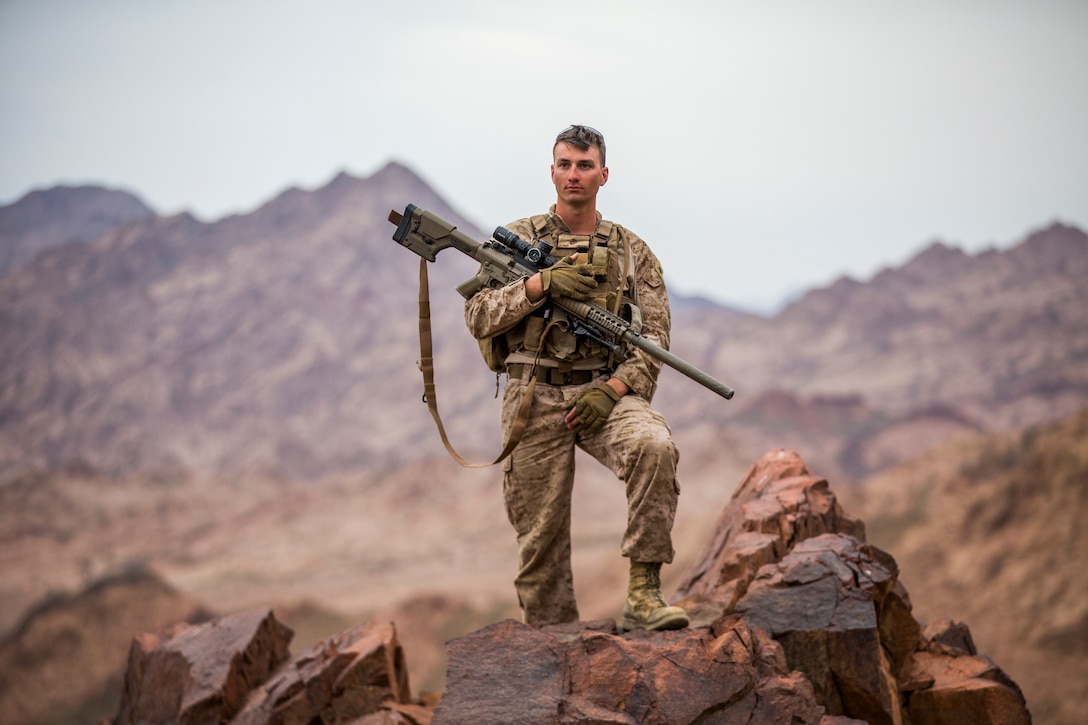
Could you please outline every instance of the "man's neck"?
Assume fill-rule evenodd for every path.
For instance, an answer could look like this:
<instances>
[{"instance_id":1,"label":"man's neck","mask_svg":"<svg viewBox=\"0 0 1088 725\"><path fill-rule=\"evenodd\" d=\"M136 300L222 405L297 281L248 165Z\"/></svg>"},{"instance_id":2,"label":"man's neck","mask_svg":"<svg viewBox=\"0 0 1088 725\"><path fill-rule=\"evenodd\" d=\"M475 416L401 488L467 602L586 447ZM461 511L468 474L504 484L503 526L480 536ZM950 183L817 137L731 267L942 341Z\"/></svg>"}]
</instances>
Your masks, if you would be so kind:
<instances>
[{"instance_id":1,"label":"man's neck","mask_svg":"<svg viewBox=\"0 0 1088 725\"><path fill-rule=\"evenodd\" d=\"M559 203L556 208L556 212L568 227L573 234L588 235L595 233L597 226L597 216L595 205L589 205L576 207Z\"/></svg>"}]
</instances>

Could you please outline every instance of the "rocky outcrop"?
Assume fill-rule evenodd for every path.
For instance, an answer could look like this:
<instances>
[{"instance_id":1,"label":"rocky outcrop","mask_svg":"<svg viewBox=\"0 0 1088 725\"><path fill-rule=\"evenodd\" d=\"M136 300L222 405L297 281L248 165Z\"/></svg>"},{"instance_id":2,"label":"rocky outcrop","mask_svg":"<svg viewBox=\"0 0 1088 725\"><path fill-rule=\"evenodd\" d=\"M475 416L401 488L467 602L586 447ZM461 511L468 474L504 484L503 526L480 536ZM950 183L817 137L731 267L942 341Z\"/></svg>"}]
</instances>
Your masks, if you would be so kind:
<instances>
[{"instance_id":1,"label":"rocky outcrop","mask_svg":"<svg viewBox=\"0 0 1088 725\"><path fill-rule=\"evenodd\" d=\"M288 645L294 632L277 622L270 609L257 609L225 617L197 626L180 624L160 634L142 634L136 638L130 651L121 709L117 719L119 725L148 722L208 723L228 720L241 709L249 693L263 683L288 657Z\"/></svg>"},{"instance_id":2,"label":"rocky outcrop","mask_svg":"<svg viewBox=\"0 0 1088 725\"><path fill-rule=\"evenodd\" d=\"M770 634L783 648L788 666L804 673L828 714L850 716L873 724L976 723L1028 723L1032 721L1020 689L994 663L976 654L967 626L962 623L926 629L912 617L910 599L892 555L865 543L864 525L844 512L825 480L811 473L797 454L779 449L768 454L753 466L720 517L716 532L679 586L675 597L681 604L704 614L736 614Z\"/></svg>"},{"instance_id":3,"label":"rocky outcrop","mask_svg":"<svg viewBox=\"0 0 1088 725\"><path fill-rule=\"evenodd\" d=\"M269 723L428 723L431 710L408 702L409 685L403 652L397 642L393 625L369 623L348 629L291 658L287 649L294 632L277 621L270 610L258 608L212 621L201 626L178 625L162 633L138 635L131 650L120 711L114 721L118 725L133 723L232 723L246 725ZM380 718L358 720L375 714Z\"/></svg>"},{"instance_id":4,"label":"rocky outcrop","mask_svg":"<svg viewBox=\"0 0 1088 725\"><path fill-rule=\"evenodd\" d=\"M536 629L509 619L448 642L446 691L434 709L411 701L404 659L392 625L365 625L320 643L295 659L286 659L286 634L265 611L248 613L228 626L225 620L198 628L186 627L165 639L144 636L134 644L119 722L197 722L193 714L234 723L308 722L527 723L675 725L685 723L936 725L955 723L1018 725L1032 722L1020 688L988 658L978 654L966 623L943 620L926 627L913 618L910 599L892 555L866 543L862 522L846 514L825 481L811 473L797 454L777 449L756 462L720 516L717 529L671 599L692 613L692 627L671 633L621 632L611 620ZM244 644L235 633L252 633Z\"/></svg>"},{"instance_id":5,"label":"rocky outcrop","mask_svg":"<svg viewBox=\"0 0 1088 725\"><path fill-rule=\"evenodd\" d=\"M273 673L264 686L254 690L243 708L231 722L241 725L255 725L272 722L350 722L363 716L402 711L406 716L414 711L409 699L409 681L402 649L398 643L393 625L371 623L352 628L312 647ZM404 719L390 715L383 723L428 719L424 717Z\"/></svg>"},{"instance_id":6,"label":"rocky outcrop","mask_svg":"<svg viewBox=\"0 0 1088 725\"><path fill-rule=\"evenodd\" d=\"M709 626L671 632L621 634L612 621L581 626L572 633L556 627L541 632L511 619L450 642L447 691L435 712L434 723L610 723L636 725L672 725L680 723L721 722L760 724L819 723L822 713L810 685L799 672L790 672L780 647L769 636L737 616L727 616Z\"/></svg>"}]
</instances>

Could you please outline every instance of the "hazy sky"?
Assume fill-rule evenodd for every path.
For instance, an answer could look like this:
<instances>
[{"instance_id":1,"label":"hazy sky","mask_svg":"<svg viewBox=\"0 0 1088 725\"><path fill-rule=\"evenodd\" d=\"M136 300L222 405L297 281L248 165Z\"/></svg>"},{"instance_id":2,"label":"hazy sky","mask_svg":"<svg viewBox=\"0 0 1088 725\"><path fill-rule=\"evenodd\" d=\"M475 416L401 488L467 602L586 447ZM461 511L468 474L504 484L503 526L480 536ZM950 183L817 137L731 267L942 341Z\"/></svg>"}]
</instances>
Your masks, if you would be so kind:
<instances>
[{"instance_id":1,"label":"hazy sky","mask_svg":"<svg viewBox=\"0 0 1088 725\"><path fill-rule=\"evenodd\" d=\"M643 235L660 256L672 289L743 306L767 307L793 291L827 284L844 273L864 280L884 266L901 264L935 238L971 250L1016 243L1028 232L1058 220L1088 229L1088 0L921 0L603 1L594 2L267 0L0 0L0 204L10 204L30 190L62 183L94 183L131 190L164 215L187 209L206 221L251 210L287 187L318 188L342 170L365 177L393 159L410 166L483 230L545 209L555 198L547 173L553 136L570 122L592 125L605 133L611 177L598 202L602 213Z\"/></svg>"}]
</instances>

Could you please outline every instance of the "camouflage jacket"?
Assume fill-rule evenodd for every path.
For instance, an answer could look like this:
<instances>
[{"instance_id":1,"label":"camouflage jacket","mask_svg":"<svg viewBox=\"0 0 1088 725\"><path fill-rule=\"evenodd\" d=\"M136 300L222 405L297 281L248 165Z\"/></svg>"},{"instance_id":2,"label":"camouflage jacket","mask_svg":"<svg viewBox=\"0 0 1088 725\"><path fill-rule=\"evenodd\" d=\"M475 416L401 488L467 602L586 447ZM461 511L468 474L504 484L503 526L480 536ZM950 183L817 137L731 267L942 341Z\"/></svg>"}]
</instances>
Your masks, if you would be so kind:
<instances>
[{"instance_id":1,"label":"camouflage jacket","mask_svg":"<svg viewBox=\"0 0 1088 725\"><path fill-rule=\"evenodd\" d=\"M660 263L645 242L634 233L597 215L599 229L595 235L572 235L553 205L548 214L518 220L504 226L524 239L535 243L544 238L555 246L552 255L559 258L573 251L587 251L590 259L602 272L598 275L601 296L593 302L622 315L624 302L637 305L642 321L641 334L664 349L669 349L671 314ZM503 335L504 349L510 352L505 362L529 362L539 354L541 365L555 367L564 365L573 369L596 369L614 366L613 376L621 380L635 393L648 400L653 399L661 362L634 347L623 360L609 359L607 351L593 343L566 341L552 329L546 343L533 344L543 338L544 320L555 320L555 311L550 309L546 298L534 304L526 296L523 279L499 289L484 288L465 303L465 318L470 332L481 342ZM618 302L616 293L621 277L627 278ZM607 250L607 263L598 248Z\"/></svg>"}]
</instances>

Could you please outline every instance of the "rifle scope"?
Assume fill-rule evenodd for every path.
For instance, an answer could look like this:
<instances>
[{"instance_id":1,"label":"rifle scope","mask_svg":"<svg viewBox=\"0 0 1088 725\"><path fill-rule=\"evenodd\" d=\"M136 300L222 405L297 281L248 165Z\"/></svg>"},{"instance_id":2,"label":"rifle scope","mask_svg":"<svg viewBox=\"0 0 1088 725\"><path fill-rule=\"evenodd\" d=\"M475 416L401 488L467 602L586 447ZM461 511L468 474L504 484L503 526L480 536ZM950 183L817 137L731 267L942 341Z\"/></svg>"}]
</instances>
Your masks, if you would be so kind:
<instances>
[{"instance_id":1,"label":"rifle scope","mask_svg":"<svg viewBox=\"0 0 1088 725\"><path fill-rule=\"evenodd\" d=\"M529 263L538 269L544 269L557 263L556 259L549 254L553 247L551 243L541 240L536 248L522 239L518 235L504 227L498 226L494 231L492 236L504 245L518 253Z\"/></svg>"}]
</instances>

